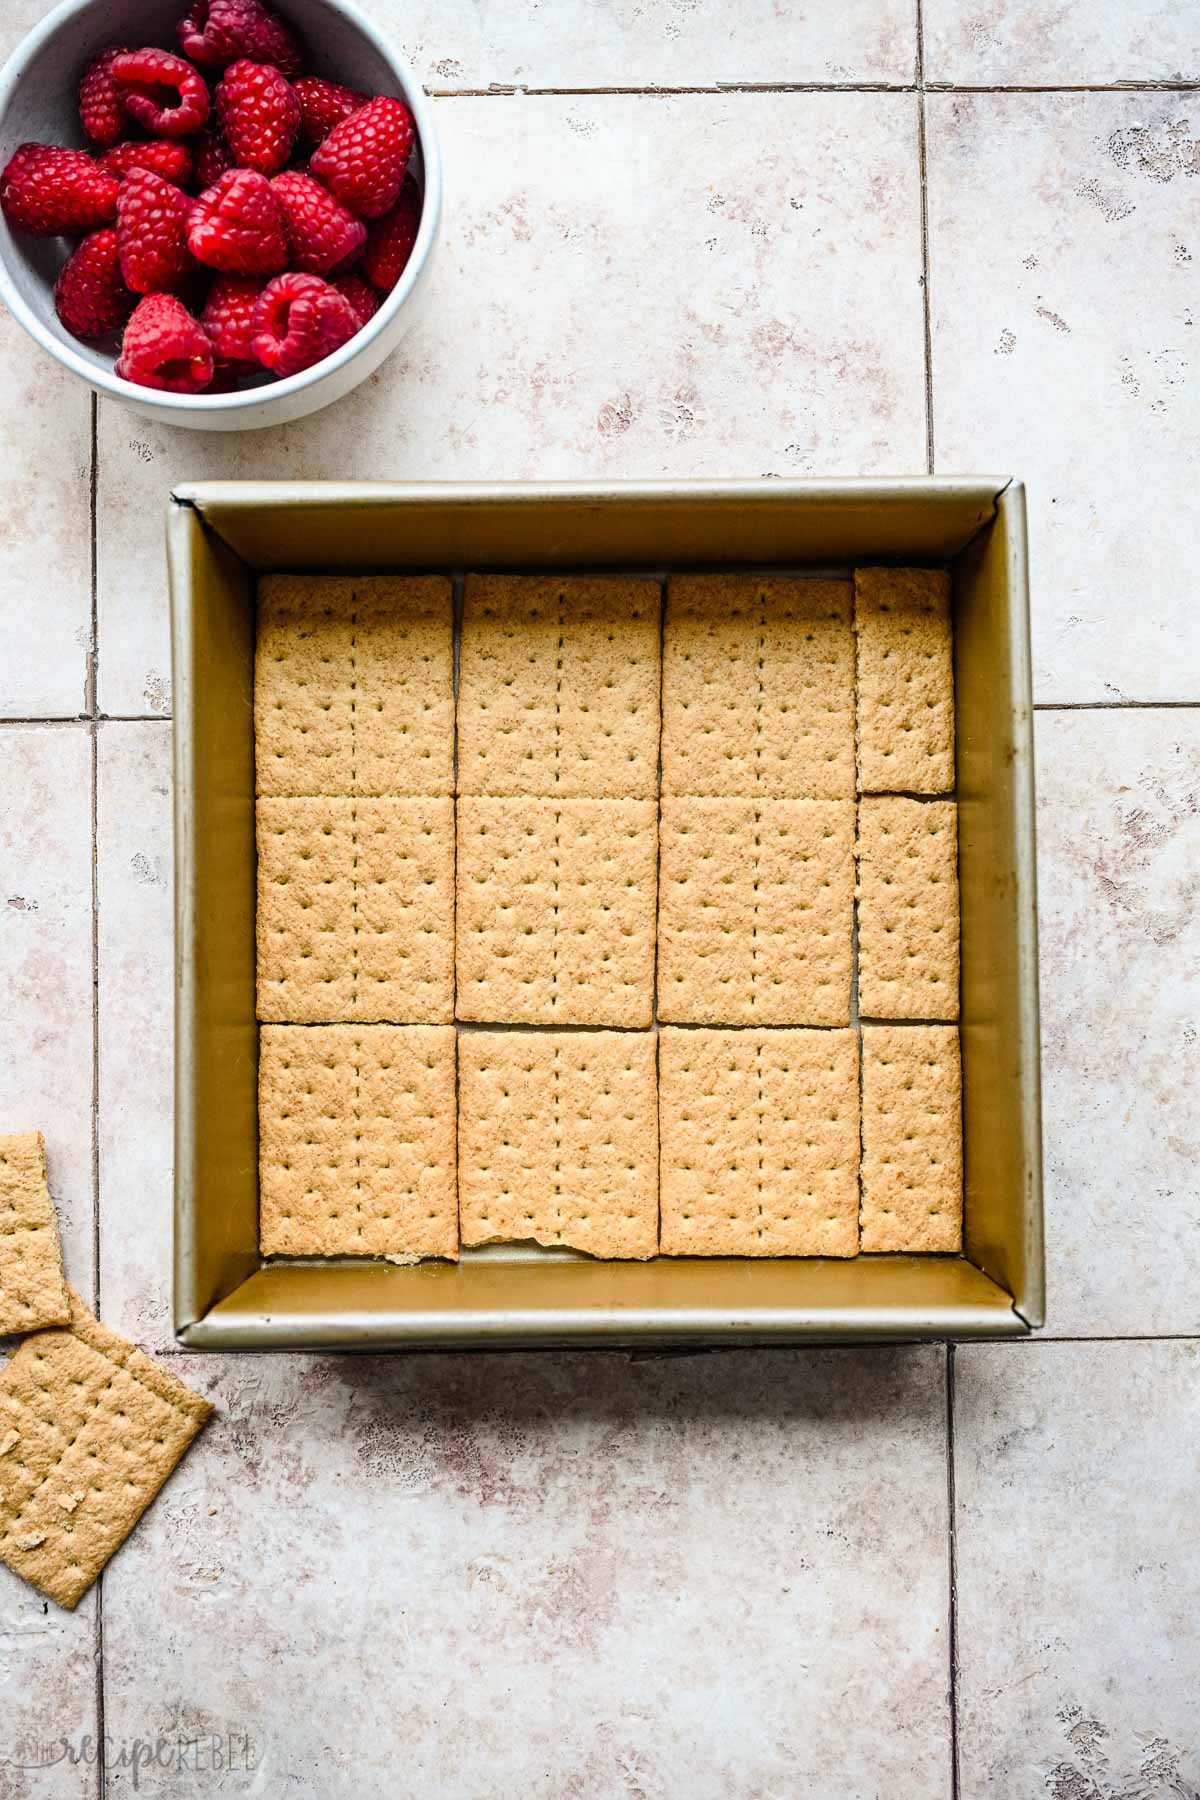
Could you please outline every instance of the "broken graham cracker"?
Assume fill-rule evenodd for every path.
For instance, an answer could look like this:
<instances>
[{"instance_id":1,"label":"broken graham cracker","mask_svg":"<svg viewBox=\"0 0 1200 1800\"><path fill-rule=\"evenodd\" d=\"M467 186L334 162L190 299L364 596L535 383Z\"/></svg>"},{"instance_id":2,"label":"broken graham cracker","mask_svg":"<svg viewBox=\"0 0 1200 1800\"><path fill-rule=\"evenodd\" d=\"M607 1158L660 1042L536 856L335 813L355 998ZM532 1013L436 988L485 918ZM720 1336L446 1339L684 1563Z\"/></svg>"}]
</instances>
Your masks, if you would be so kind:
<instances>
[{"instance_id":1,"label":"broken graham cracker","mask_svg":"<svg viewBox=\"0 0 1200 1800\"><path fill-rule=\"evenodd\" d=\"M649 1027L653 1011L657 832L654 801L469 797L458 801L457 920L457 1016L483 1022Z\"/></svg>"},{"instance_id":2,"label":"broken graham cracker","mask_svg":"<svg viewBox=\"0 0 1200 1800\"><path fill-rule=\"evenodd\" d=\"M661 1207L660 1243L663 1254L718 1256L854 1256L859 1248L859 1107L857 1034L852 1029L822 1030L787 1029L695 1030L664 1027L659 1044Z\"/></svg>"},{"instance_id":3,"label":"broken graham cracker","mask_svg":"<svg viewBox=\"0 0 1200 1800\"><path fill-rule=\"evenodd\" d=\"M448 1023L453 1017L454 804L452 798L294 798L261 799L257 804L258 870L258 1014L263 1021L296 1023L341 1022Z\"/></svg>"},{"instance_id":4,"label":"broken graham cracker","mask_svg":"<svg viewBox=\"0 0 1200 1800\"><path fill-rule=\"evenodd\" d=\"M0 1137L0 1336L66 1322L70 1315L55 1208L48 1186L43 1137L38 1130Z\"/></svg>"},{"instance_id":5,"label":"broken graham cracker","mask_svg":"<svg viewBox=\"0 0 1200 1800\"><path fill-rule=\"evenodd\" d=\"M69 1288L69 1325L27 1336L0 1372L0 1560L66 1609L74 1607L157 1494L214 1408L147 1355L97 1321Z\"/></svg>"},{"instance_id":6,"label":"broken graham cracker","mask_svg":"<svg viewBox=\"0 0 1200 1800\"><path fill-rule=\"evenodd\" d=\"M664 1021L691 1024L845 1025L849 1022L852 958L854 801L664 798L661 809L658 944L658 1017Z\"/></svg>"},{"instance_id":7,"label":"broken graham cracker","mask_svg":"<svg viewBox=\"0 0 1200 1800\"><path fill-rule=\"evenodd\" d=\"M318 1026L264 1025L260 1031L259 1089L260 1247L266 1255L335 1256L457 1257L458 1235L455 1159L455 1034L453 1026L334 1025Z\"/></svg>"},{"instance_id":8,"label":"broken graham cracker","mask_svg":"<svg viewBox=\"0 0 1200 1800\"><path fill-rule=\"evenodd\" d=\"M460 657L458 708L459 794L472 795L650 799L658 792L660 652L660 587L657 581L614 576L474 575L466 578Z\"/></svg>"},{"instance_id":9,"label":"broken graham cracker","mask_svg":"<svg viewBox=\"0 0 1200 1800\"><path fill-rule=\"evenodd\" d=\"M859 1010L863 1016L884 1019L957 1019L959 1015L959 898L957 868L957 804L952 801L920 801L892 796L870 796L860 800L858 819L858 874Z\"/></svg>"},{"instance_id":10,"label":"broken graham cracker","mask_svg":"<svg viewBox=\"0 0 1200 1800\"><path fill-rule=\"evenodd\" d=\"M463 1245L505 1240L569 1246L603 1258L649 1258L658 1248L658 1140L655 1037L651 1032L467 1031L460 1034L459 1137L459 1190Z\"/></svg>"},{"instance_id":11,"label":"broken graham cracker","mask_svg":"<svg viewBox=\"0 0 1200 1800\"><path fill-rule=\"evenodd\" d=\"M963 1186L960 1045L956 1026L863 1026L861 1235L863 1251L960 1252L962 1245Z\"/></svg>"},{"instance_id":12,"label":"broken graham cracker","mask_svg":"<svg viewBox=\"0 0 1200 1800\"><path fill-rule=\"evenodd\" d=\"M855 793L853 634L851 629L852 589L849 581L728 573L672 576L668 582L663 659L662 789L664 795L841 798Z\"/></svg>"},{"instance_id":13,"label":"broken graham cracker","mask_svg":"<svg viewBox=\"0 0 1200 1800\"><path fill-rule=\"evenodd\" d=\"M950 576L947 570L878 568L858 569L855 574L858 718L857 731L858 780L860 792L947 793L955 787L953 655Z\"/></svg>"},{"instance_id":14,"label":"broken graham cracker","mask_svg":"<svg viewBox=\"0 0 1200 1800\"><path fill-rule=\"evenodd\" d=\"M450 795L453 791L453 606L451 582L445 577L280 575L260 579L255 680L256 787L259 795Z\"/></svg>"}]
</instances>

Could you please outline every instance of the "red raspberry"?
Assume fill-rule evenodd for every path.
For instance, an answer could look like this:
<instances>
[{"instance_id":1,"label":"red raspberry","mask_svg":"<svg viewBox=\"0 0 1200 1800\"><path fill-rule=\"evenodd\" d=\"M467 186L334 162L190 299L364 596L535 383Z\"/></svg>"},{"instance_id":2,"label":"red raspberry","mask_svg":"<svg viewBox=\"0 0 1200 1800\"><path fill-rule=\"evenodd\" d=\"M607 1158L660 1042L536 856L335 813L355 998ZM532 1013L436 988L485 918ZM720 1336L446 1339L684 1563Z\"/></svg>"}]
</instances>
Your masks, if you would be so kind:
<instances>
[{"instance_id":1,"label":"red raspberry","mask_svg":"<svg viewBox=\"0 0 1200 1800\"><path fill-rule=\"evenodd\" d=\"M350 210L369 218L381 217L395 205L415 140L415 123L405 103L389 97L374 98L336 126L314 152L310 168Z\"/></svg>"},{"instance_id":2,"label":"red raspberry","mask_svg":"<svg viewBox=\"0 0 1200 1800\"><path fill-rule=\"evenodd\" d=\"M288 264L292 269L323 274L346 263L366 242L367 231L363 222L341 205L320 183L298 171L284 171L271 184L282 211L289 252Z\"/></svg>"},{"instance_id":3,"label":"red raspberry","mask_svg":"<svg viewBox=\"0 0 1200 1800\"><path fill-rule=\"evenodd\" d=\"M321 143L334 127L367 102L369 96L338 83L314 76L305 76L294 82L294 90L301 105L301 135L311 146Z\"/></svg>"},{"instance_id":4,"label":"red raspberry","mask_svg":"<svg viewBox=\"0 0 1200 1800\"><path fill-rule=\"evenodd\" d=\"M120 274L117 231L108 226L85 237L60 271L54 290L56 311L65 328L74 336L83 340L98 340L121 328L135 305L137 297L126 285Z\"/></svg>"},{"instance_id":5,"label":"red raspberry","mask_svg":"<svg viewBox=\"0 0 1200 1800\"><path fill-rule=\"evenodd\" d=\"M298 75L303 61L298 41L285 24L256 0L194 0L178 31L183 54L205 67L221 68L240 58L249 58L257 62L274 65L286 76Z\"/></svg>"},{"instance_id":6,"label":"red raspberry","mask_svg":"<svg viewBox=\"0 0 1200 1800\"><path fill-rule=\"evenodd\" d=\"M358 328L362 329L374 315L382 303L383 296L367 282L356 275L344 275L335 278L333 285L349 303L357 321Z\"/></svg>"},{"instance_id":7,"label":"red raspberry","mask_svg":"<svg viewBox=\"0 0 1200 1800\"><path fill-rule=\"evenodd\" d=\"M212 344L215 356L220 364L246 365L245 373L258 367L253 348L252 324L256 305L265 285L261 278L231 274L218 274L213 281L201 317L201 322Z\"/></svg>"},{"instance_id":8,"label":"red raspberry","mask_svg":"<svg viewBox=\"0 0 1200 1800\"><path fill-rule=\"evenodd\" d=\"M210 386L214 369L213 349L202 327L177 297L157 292L139 301L126 327L115 372L124 379L150 388L182 393L198 393Z\"/></svg>"},{"instance_id":9,"label":"red raspberry","mask_svg":"<svg viewBox=\"0 0 1200 1800\"><path fill-rule=\"evenodd\" d=\"M233 157L219 130L209 129L198 134L194 141L193 158L193 175L195 188L201 192L215 184L222 174L235 166Z\"/></svg>"},{"instance_id":10,"label":"red raspberry","mask_svg":"<svg viewBox=\"0 0 1200 1800\"><path fill-rule=\"evenodd\" d=\"M29 142L20 145L0 175L0 206L11 224L37 235L52 236L86 231L113 220L120 183L83 151Z\"/></svg>"},{"instance_id":11,"label":"red raspberry","mask_svg":"<svg viewBox=\"0 0 1200 1800\"><path fill-rule=\"evenodd\" d=\"M215 98L217 115L236 163L272 176L283 168L288 160L300 123L300 107L292 88L275 67L242 59L229 66L217 88Z\"/></svg>"},{"instance_id":12,"label":"red raspberry","mask_svg":"<svg viewBox=\"0 0 1200 1800\"><path fill-rule=\"evenodd\" d=\"M199 72L185 60L161 49L146 48L120 54L113 60L112 71L128 114L153 135L179 137L191 135L206 123L210 108L208 89Z\"/></svg>"},{"instance_id":13,"label":"red raspberry","mask_svg":"<svg viewBox=\"0 0 1200 1800\"><path fill-rule=\"evenodd\" d=\"M152 139L144 141L129 141L116 144L100 157L100 165L121 179L133 168L147 169L180 187L186 184L192 174L192 153L185 143L175 140Z\"/></svg>"},{"instance_id":14,"label":"red raspberry","mask_svg":"<svg viewBox=\"0 0 1200 1800\"><path fill-rule=\"evenodd\" d=\"M268 283L257 303L252 324L254 352L260 364L283 378L299 372L329 356L358 331L358 323L349 301L330 284L315 275L288 272Z\"/></svg>"},{"instance_id":15,"label":"red raspberry","mask_svg":"<svg viewBox=\"0 0 1200 1800\"><path fill-rule=\"evenodd\" d=\"M126 109L118 86L112 74L112 65L117 56L128 53L130 46L114 46L103 51L88 64L80 83L78 97L80 118L87 138L102 146L112 145L122 137L127 121Z\"/></svg>"},{"instance_id":16,"label":"red raspberry","mask_svg":"<svg viewBox=\"0 0 1200 1800\"><path fill-rule=\"evenodd\" d=\"M374 286L386 292L393 288L407 265L419 230L422 208L422 196L414 180L410 176L405 179L397 205L382 218L372 221L368 231L368 242L361 261L361 271Z\"/></svg>"},{"instance_id":17,"label":"red raspberry","mask_svg":"<svg viewBox=\"0 0 1200 1800\"><path fill-rule=\"evenodd\" d=\"M121 181L117 203L117 227L121 271L127 286L143 294L178 288L185 281L193 265L187 242L187 223L194 203L175 185L150 170L135 168Z\"/></svg>"},{"instance_id":18,"label":"red raspberry","mask_svg":"<svg viewBox=\"0 0 1200 1800\"><path fill-rule=\"evenodd\" d=\"M228 171L195 202L187 236L193 256L209 267L244 275L271 275L287 267L288 254L282 210L269 181L256 171L239 169Z\"/></svg>"}]
</instances>

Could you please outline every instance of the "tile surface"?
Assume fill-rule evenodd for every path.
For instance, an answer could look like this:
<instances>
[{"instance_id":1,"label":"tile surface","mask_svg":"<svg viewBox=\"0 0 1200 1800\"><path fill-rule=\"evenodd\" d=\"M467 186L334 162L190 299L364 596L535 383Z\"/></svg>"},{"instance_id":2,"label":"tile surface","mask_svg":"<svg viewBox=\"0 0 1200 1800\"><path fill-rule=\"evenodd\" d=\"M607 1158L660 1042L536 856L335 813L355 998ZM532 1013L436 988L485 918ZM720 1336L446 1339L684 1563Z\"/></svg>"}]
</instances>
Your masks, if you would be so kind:
<instances>
[{"instance_id":1,"label":"tile surface","mask_svg":"<svg viewBox=\"0 0 1200 1800\"><path fill-rule=\"evenodd\" d=\"M1200 1223L1200 1123L1195 1102L1200 1072L1200 709L1043 713L1037 731L1041 984L1043 1029L1049 1331L1070 1334L1200 1332L1200 1297L1193 1274Z\"/></svg>"},{"instance_id":2,"label":"tile surface","mask_svg":"<svg viewBox=\"0 0 1200 1800\"><path fill-rule=\"evenodd\" d=\"M58 1209L68 1274L84 1294L92 1290L92 1011L90 820L90 748L85 728L0 726L0 996L0 1133L37 1127L45 1134L51 1191ZM94 1766L69 1761L60 1739L76 1745L95 1728L92 1603L69 1616L49 1606L5 1568L0 1568L0 1794L19 1800L91 1800L97 1791Z\"/></svg>"},{"instance_id":3,"label":"tile surface","mask_svg":"<svg viewBox=\"0 0 1200 1800\"><path fill-rule=\"evenodd\" d=\"M514 1793L742 1800L783 1793L838 1800L848 1792L949 1800L943 1358L934 1348L885 1351L752 1353L632 1361L617 1355L179 1359L178 1371L218 1403L219 1413L105 1576L106 1722L116 1739L173 1715L250 1736L258 1769L224 1791L333 1799L386 1791L473 1800ZM194 1796L199 1782L156 1774L156 1796Z\"/></svg>"},{"instance_id":4,"label":"tile surface","mask_svg":"<svg viewBox=\"0 0 1200 1800\"><path fill-rule=\"evenodd\" d=\"M1200 698L1200 631L1194 547L1198 521L1195 430L1197 403L1196 169L1200 166L1200 113L1193 94L930 95L928 152L935 443L939 471L989 468L1024 478L1029 488L1036 699L1047 701ZM980 195L989 195L988 230L980 231Z\"/></svg>"},{"instance_id":5,"label":"tile surface","mask_svg":"<svg viewBox=\"0 0 1200 1800\"><path fill-rule=\"evenodd\" d=\"M1036 85L1195 80L1200 76L1200 23L1194 8L1167 0L1091 0L1086 4L1063 4L1061 0L923 0L924 72L930 83Z\"/></svg>"},{"instance_id":6,"label":"tile surface","mask_svg":"<svg viewBox=\"0 0 1200 1800\"><path fill-rule=\"evenodd\" d=\"M962 1800L999 1794L1053 1800L1189 1800L1200 1788L1194 1692L1200 1647L1195 1600L1200 1574L1196 1533L1188 1528L1194 1501L1196 1419L1200 1406L1200 1344L1143 1342L1105 1345L1055 1344L963 1347L956 1352L956 1413L959 1744Z\"/></svg>"},{"instance_id":7,"label":"tile surface","mask_svg":"<svg viewBox=\"0 0 1200 1800\"><path fill-rule=\"evenodd\" d=\"M369 10L381 26L392 29L426 84L437 90L505 83L555 87L711 85L732 82L788 82L912 81L915 66L916 32L914 0L848 0L834 11L810 2L781 7L770 0L740 0L736 8L715 0L665 0L652 4L597 5L575 0L547 9L536 0L491 0L490 4L461 9L439 0L372 0Z\"/></svg>"},{"instance_id":8,"label":"tile surface","mask_svg":"<svg viewBox=\"0 0 1200 1800\"><path fill-rule=\"evenodd\" d=\"M100 1134L101 1290L104 1322L151 1350L172 1345L170 1274L172 1227L173 1109L171 733L168 723L102 724L98 739L99 1060Z\"/></svg>"},{"instance_id":9,"label":"tile surface","mask_svg":"<svg viewBox=\"0 0 1200 1800\"><path fill-rule=\"evenodd\" d=\"M90 559L91 403L89 392L36 346L5 307L0 307L0 466L5 474L0 540L0 717L70 717L84 710L91 634ZM53 0L7 0L0 12L0 64L51 8Z\"/></svg>"},{"instance_id":10,"label":"tile surface","mask_svg":"<svg viewBox=\"0 0 1200 1800\"><path fill-rule=\"evenodd\" d=\"M466 98L439 104L451 204L425 307L407 340L373 380L336 407L292 428L231 438L167 431L107 404L100 407L100 703L108 713L160 713L170 708L162 516L173 483L202 476L328 478L569 478L906 473L925 465L915 102L910 95L797 94Z\"/></svg>"},{"instance_id":11,"label":"tile surface","mask_svg":"<svg viewBox=\"0 0 1200 1800\"><path fill-rule=\"evenodd\" d=\"M90 747L86 730L77 726L0 727L0 1075L0 1134L39 1128L45 1137L50 1188L57 1208L67 1277L86 1297L92 1290L92 1039Z\"/></svg>"},{"instance_id":12,"label":"tile surface","mask_svg":"<svg viewBox=\"0 0 1200 1800\"><path fill-rule=\"evenodd\" d=\"M74 1613L67 1613L49 1603L5 1567L0 1567L0 1793L10 1800L101 1800L96 1759L95 1600L86 1596Z\"/></svg>"}]
</instances>

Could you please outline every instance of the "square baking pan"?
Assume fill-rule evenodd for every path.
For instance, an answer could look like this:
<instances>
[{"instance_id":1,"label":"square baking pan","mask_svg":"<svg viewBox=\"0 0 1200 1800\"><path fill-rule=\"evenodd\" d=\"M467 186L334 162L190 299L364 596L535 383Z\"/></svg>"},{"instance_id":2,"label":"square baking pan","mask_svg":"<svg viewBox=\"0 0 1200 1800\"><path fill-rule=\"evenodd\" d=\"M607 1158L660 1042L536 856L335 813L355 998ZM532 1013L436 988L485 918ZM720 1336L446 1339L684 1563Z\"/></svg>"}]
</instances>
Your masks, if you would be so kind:
<instances>
[{"instance_id":1,"label":"square baking pan","mask_svg":"<svg viewBox=\"0 0 1200 1800\"><path fill-rule=\"evenodd\" d=\"M1018 483L994 477L586 485L199 483L173 494L169 522L174 688L176 995L175 1324L182 1343L199 1350L903 1340L1023 1336L1044 1321L1032 712L1024 492ZM850 1260L657 1259L614 1263L528 1246L495 1247L408 1268L372 1260L263 1261L258 1248L258 1181L253 684L256 578L262 571L409 571L748 568L842 571L870 561L947 565L953 574L962 946L961 1024L965 1179L964 1255L862 1255Z\"/></svg>"}]
</instances>

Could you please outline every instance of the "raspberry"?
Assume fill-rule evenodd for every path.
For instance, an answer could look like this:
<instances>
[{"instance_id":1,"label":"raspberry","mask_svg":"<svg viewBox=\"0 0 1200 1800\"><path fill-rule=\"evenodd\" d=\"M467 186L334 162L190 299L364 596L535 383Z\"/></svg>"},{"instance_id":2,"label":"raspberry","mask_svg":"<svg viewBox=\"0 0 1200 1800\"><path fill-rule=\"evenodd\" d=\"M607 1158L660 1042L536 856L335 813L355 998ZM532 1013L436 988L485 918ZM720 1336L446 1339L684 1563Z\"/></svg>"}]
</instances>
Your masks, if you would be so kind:
<instances>
[{"instance_id":1,"label":"raspberry","mask_svg":"<svg viewBox=\"0 0 1200 1800\"><path fill-rule=\"evenodd\" d=\"M113 220L120 185L115 176L103 169L84 151L28 142L20 145L0 175L0 206L11 224L36 235L49 236L86 231Z\"/></svg>"},{"instance_id":2,"label":"raspberry","mask_svg":"<svg viewBox=\"0 0 1200 1800\"><path fill-rule=\"evenodd\" d=\"M303 61L298 41L280 19L255 0L195 0L178 28L181 47L185 55L205 67L221 68L242 57L261 63L274 65L286 76L298 75Z\"/></svg>"},{"instance_id":3,"label":"raspberry","mask_svg":"<svg viewBox=\"0 0 1200 1800\"><path fill-rule=\"evenodd\" d=\"M288 256L282 210L267 178L253 170L229 170L195 202L187 237L193 256L209 267L244 275L272 275L286 267Z\"/></svg>"},{"instance_id":4,"label":"raspberry","mask_svg":"<svg viewBox=\"0 0 1200 1800\"><path fill-rule=\"evenodd\" d=\"M294 82L294 90L301 105L301 135L312 146L319 145L334 127L367 102L369 96L338 83L314 76L305 76Z\"/></svg>"},{"instance_id":5,"label":"raspberry","mask_svg":"<svg viewBox=\"0 0 1200 1800\"><path fill-rule=\"evenodd\" d=\"M223 173L235 166L233 157L219 130L209 129L198 134L194 141L193 162L194 185L201 192L215 184Z\"/></svg>"},{"instance_id":6,"label":"raspberry","mask_svg":"<svg viewBox=\"0 0 1200 1800\"><path fill-rule=\"evenodd\" d=\"M128 53L130 46L114 46L103 51L88 64L80 83L78 97L80 118L86 137L103 147L115 144L122 136L126 128L127 114L119 88L112 74L112 65L117 56Z\"/></svg>"},{"instance_id":7,"label":"raspberry","mask_svg":"<svg viewBox=\"0 0 1200 1800\"><path fill-rule=\"evenodd\" d=\"M109 227L97 231L84 238L60 271L54 291L56 309L61 322L72 335L83 340L98 340L121 328L138 299L124 283L120 272L116 229Z\"/></svg>"},{"instance_id":8,"label":"raspberry","mask_svg":"<svg viewBox=\"0 0 1200 1800\"><path fill-rule=\"evenodd\" d=\"M276 67L241 59L227 69L215 93L217 115L236 163L272 176L283 168L288 159L300 124L300 106L292 89Z\"/></svg>"},{"instance_id":9,"label":"raspberry","mask_svg":"<svg viewBox=\"0 0 1200 1800\"><path fill-rule=\"evenodd\" d=\"M347 206L364 217L375 218L385 214L395 205L415 139L415 126L411 112L403 102L389 97L374 98L336 126L318 147L311 158L311 171Z\"/></svg>"},{"instance_id":10,"label":"raspberry","mask_svg":"<svg viewBox=\"0 0 1200 1800\"><path fill-rule=\"evenodd\" d=\"M126 327L115 372L124 379L150 388L182 393L200 393L210 385L214 370L213 349L201 325L175 296L156 292L139 301Z\"/></svg>"},{"instance_id":11,"label":"raspberry","mask_svg":"<svg viewBox=\"0 0 1200 1800\"><path fill-rule=\"evenodd\" d=\"M179 137L190 135L204 125L209 115L210 103L206 84L196 69L183 59L161 49L147 48L120 54L113 60L112 71L127 112L152 135Z\"/></svg>"},{"instance_id":12,"label":"raspberry","mask_svg":"<svg viewBox=\"0 0 1200 1800\"><path fill-rule=\"evenodd\" d=\"M381 218L372 221L368 231L368 242L361 261L361 271L374 286L386 292L394 287L408 262L419 230L422 207L422 195L410 175L405 180L396 206Z\"/></svg>"},{"instance_id":13,"label":"raspberry","mask_svg":"<svg viewBox=\"0 0 1200 1800\"><path fill-rule=\"evenodd\" d=\"M359 330L366 325L381 305L383 296L366 281L355 275L345 275L335 278L333 285L348 302L355 316Z\"/></svg>"},{"instance_id":14,"label":"raspberry","mask_svg":"<svg viewBox=\"0 0 1200 1800\"><path fill-rule=\"evenodd\" d=\"M272 188L282 210L289 252L289 266L295 270L323 274L343 264L364 245L367 233L364 223L341 205L321 184L305 174L286 170L273 180Z\"/></svg>"},{"instance_id":15,"label":"raspberry","mask_svg":"<svg viewBox=\"0 0 1200 1800\"><path fill-rule=\"evenodd\" d=\"M256 305L265 285L261 278L219 273L213 280L201 319L218 362L223 365L247 365L243 373L258 367L253 349L252 323Z\"/></svg>"},{"instance_id":16,"label":"raspberry","mask_svg":"<svg viewBox=\"0 0 1200 1800\"><path fill-rule=\"evenodd\" d=\"M315 275L291 272L276 277L264 290L257 303L252 324L254 353L260 364L283 378L301 372L334 352L358 331L358 323L349 301L330 284Z\"/></svg>"},{"instance_id":17,"label":"raspberry","mask_svg":"<svg viewBox=\"0 0 1200 1800\"><path fill-rule=\"evenodd\" d=\"M147 169L180 187L186 184L192 174L192 153L185 143L174 140L151 139L146 141L129 141L116 144L101 156L99 165L121 179L133 168Z\"/></svg>"},{"instance_id":18,"label":"raspberry","mask_svg":"<svg viewBox=\"0 0 1200 1800\"><path fill-rule=\"evenodd\" d=\"M193 265L187 242L187 222L195 202L188 199L177 186L150 170L134 168L121 181L117 203L117 231L122 276L129 287L143 294L176 288L183 284Z\"/></svg>"}]
</instances>

